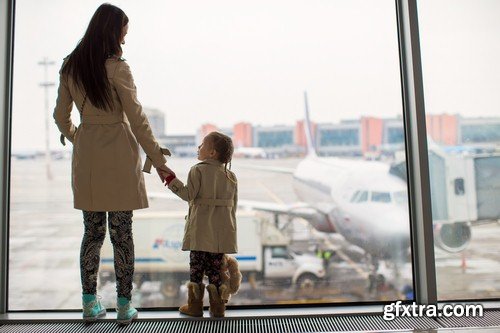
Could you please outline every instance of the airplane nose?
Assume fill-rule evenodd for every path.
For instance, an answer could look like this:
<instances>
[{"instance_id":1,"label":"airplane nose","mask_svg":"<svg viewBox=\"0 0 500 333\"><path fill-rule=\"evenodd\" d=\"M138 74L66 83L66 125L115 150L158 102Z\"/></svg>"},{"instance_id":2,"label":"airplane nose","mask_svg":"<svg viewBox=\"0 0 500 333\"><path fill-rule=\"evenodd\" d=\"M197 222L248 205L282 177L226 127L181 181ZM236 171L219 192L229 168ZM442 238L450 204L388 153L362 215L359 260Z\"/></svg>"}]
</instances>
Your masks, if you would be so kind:
<instances>
[{"instance_id":1,"label":"airplane nose","mask_svg":"<svg viewBox=\"0 0 500 333\"><path fill-rule=\"evenodd\" d=\"M396 252L400 253L410 246L410 225L408 212L406 212L402 209L398 209L390 208L372 217L373 224L371 225L376 229L373 233L374 241L379 242L382 247L386 248L386 251L393 254Z\"/></svg>"}]
</instances>

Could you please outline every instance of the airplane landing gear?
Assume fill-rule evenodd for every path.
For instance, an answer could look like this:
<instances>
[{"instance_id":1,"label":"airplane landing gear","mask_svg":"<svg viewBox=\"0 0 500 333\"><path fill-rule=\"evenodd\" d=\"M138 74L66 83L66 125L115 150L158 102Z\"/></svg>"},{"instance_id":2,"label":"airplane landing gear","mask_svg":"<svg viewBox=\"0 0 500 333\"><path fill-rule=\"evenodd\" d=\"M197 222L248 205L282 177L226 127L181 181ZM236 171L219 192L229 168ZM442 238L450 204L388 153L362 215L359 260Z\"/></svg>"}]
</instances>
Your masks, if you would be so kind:
<instances>
[{"instance_id":1,"label":"airplane landing gear","mask_svg":"<svg viewBox=\"0 0 500 333\"><path fill-rule=\"evenodd\" d=\"M379 299L380 294L379 292L383 289L386 283L386 277L382 274L378 273L379 267L379 262L378 258L369 255L370 271L368 278L368 284L367 288L368 294L371 299L376 298L374 299Z\"/></svg>"}]
</instances>

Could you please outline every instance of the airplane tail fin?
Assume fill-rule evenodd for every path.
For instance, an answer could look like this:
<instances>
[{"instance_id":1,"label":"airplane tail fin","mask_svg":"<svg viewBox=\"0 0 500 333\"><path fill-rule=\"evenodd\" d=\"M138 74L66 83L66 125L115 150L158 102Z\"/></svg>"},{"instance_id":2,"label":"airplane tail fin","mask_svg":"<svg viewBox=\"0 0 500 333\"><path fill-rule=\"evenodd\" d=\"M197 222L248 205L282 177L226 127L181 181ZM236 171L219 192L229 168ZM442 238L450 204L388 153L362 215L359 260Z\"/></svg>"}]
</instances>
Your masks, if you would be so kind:
<instances>
[{"instance_id":1,"label":"airplane tail fin","mask_svg":"<svg viewBox=\"0 0 500 333\"><path fill-rule=\"evenodd\" d=\"M307 93L305 90L304 94L305 108L305 124L304 128L306 137L307 145L307 155L310 156L317 156L315 145L313 140L312 129L309 114L309 109L308 104Z\"/></svg>"}]
</instances>

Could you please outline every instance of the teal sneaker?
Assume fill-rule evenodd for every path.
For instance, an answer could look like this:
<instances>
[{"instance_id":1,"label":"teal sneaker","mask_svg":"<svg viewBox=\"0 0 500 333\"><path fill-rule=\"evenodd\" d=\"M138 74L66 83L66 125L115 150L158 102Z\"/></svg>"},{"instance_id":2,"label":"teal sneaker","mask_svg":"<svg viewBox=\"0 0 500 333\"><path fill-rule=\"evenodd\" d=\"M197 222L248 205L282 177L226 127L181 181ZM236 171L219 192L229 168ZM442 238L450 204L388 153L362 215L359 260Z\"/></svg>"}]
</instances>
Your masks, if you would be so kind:
<instances>
[{"instance_id":1,"label":"teal sneaker","mask_svg":"<svg viewBox=\"0 0 500 333\"><path fill-rule=\"evenodd\" d=\"M96 321L100 317L106 316L106 309L101 305L100 301L100 297L92 294L82 294L83 314L83 322L92 322Z\"/></svg>"},{"instance_id":2,"label":"teal sneaker","mask_svg":"<svg viewBox=\"0 0 500 333\"><path fill-rule=\"evenodd\" d=\"M127 325L131 323L134 318L135 320L138 316L138 312L135 308L131 306L131 301L124 297L118 297L117 304L118 305L117 310L117 321L119 325Z\"/></svg>"}]
</instances>

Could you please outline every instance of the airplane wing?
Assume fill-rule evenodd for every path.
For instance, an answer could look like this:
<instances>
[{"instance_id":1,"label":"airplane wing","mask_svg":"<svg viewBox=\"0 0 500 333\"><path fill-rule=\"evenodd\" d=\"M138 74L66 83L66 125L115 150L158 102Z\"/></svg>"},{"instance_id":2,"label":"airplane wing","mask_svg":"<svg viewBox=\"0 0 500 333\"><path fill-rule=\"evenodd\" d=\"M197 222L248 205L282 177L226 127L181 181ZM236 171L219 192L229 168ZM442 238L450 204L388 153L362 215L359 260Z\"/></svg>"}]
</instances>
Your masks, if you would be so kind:
<instances>
[{"instance_id":1,"label":"airplane wing","mask_svg":"<svg viewBox=\"0 0 500 333\"><path fill-rule=\"evenodd\" d=\"M291 205L269 202L258 201L244 200L238 200L238 208L246 210L254 210L272 213L280 215L281 214L289 215L306 218L312 216L318 212L318 211L311 207L306 204L299 204ZM148 192L148 198L153 199L166 199L180 201L182 200L176 195L170 192Z\"/></svg>"},{"instance_id":2,"label":"airplane wing","mask_svg":"<svg viewBox=\"0 0 500 333\"><path fill-rule=\"evenodd\" d=\"M300 209L303 213L303 214L307 215L307 208L311 208L306 204L301 203L292 205L287 204L283 204L271 202L256 201L248 200L238 200L238 207L244 209L250 209L272 213L279 214L289 214L293 211L299 212Z\"/></svg>"},{"instance_id":3,"label":"airplane wing","mask_svg":"<svg viewBox=\"0 0 500 333\"><path fill-rule=\"evenodd\" d=\"M246 200L238 200L238 207L247 210L253 210L265 212L277 215L283 215L302 218L308 221L313 227L319 231L329 233L336 233L337 229L331 220L328 213L334 207L329 207L321 210L304 203L288 204L282 204L269 202ZM173 193L165 192L149 192L147 196L151 199L167 199L180 201L181 199Z\"/></svg>"},{"instance_id":4,"label":"airplane wing","mask_svg":"<svg viewBox=\"0 0 500 333\"><path fill-rule=\"evenodd\" d=\"M331 206L321 209L313 207L305 203L287 204L246 200L238 200L238 207L244 209L248 209L266 212L278 215L283 215L302 218L308 221L316 230L328 233L336 233L338 230L328 214L335 208Z\"/></svg>"}]
</instances>

